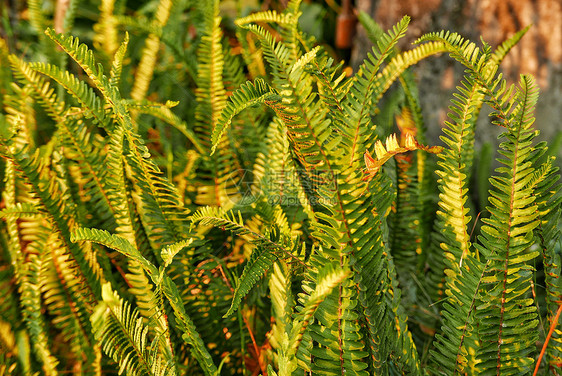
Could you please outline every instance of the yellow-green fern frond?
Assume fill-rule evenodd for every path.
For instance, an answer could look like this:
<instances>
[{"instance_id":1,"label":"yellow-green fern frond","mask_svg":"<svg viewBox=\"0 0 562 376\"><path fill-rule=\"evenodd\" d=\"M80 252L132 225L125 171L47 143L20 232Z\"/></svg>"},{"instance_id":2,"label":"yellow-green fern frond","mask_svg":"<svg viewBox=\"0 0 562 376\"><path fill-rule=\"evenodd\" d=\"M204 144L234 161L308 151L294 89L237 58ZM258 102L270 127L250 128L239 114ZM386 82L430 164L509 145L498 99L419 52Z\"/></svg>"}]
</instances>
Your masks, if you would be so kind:
<instances>
[{"instance_id":1,"label":"yellow-green fern frond","mask_svg":"<svg viewBox=\"0 0 562 376\"><path fill-rule=\"evenodd\" d=\"M245 17L240 18L236 19L235 24L238 26L243 26L250 23L274 23L278 25L285 26L294 24L296 21L292 13L283 13L279 14L276 10L267 10L266 11L253 13Z\"/></svg>"},{"instance_id":2,"label":"yellow-green fern frond","mask_svg":"<svg viewBox=\"0 0 562 376\"><path fill-rule=\"evenodd\" d=\"M183 333L182 337L193 349L194 355L206 375L213 376L217 375L217 369L207 349L201 339L191 319L187 314L179 291L176 285L170 277L160 271L149 261L127 240L117 235L112 235L106 231L94 229L80 228L72 233L72 241L76 242L81 241L89 241L99 243L116 250L135 261L139 262L142 267L149 277L159 288L166 297L174 312L177 326Z\"/></svg>"},{"instance_id":3,"label":"yellow-green fern frond","mask_svg":"<svg viewBox=\"0 0 562 376\"><path fill-rule=\"evenodd\" d=\"M386 139L385 146L379 139L375 144L375 151L376 159L372 157L369 151L366 151L364 157L365 157L366 171L368 175L365 179L371 179L380 169L384 163L394 156L414 150L422 150L430 153L439 154L443 149L439 146L430 147L419 144L415 139L412 134L407 134L402 146L398 143L395 133Z\"/></svg>"},{"instance_id":4,"label":"yellow-green fern frond","mask_svg":"<svg viewBox=\"0 0 562 376\"><path fill-rule=\"evenodd\" d=\"M479 356L479 367L484 375L502 373L529 373L534 362L533 355L535 342L538 336L536 329L538 322L536 307L529 295L531 287L531 277L534 266L529 262L538 255L538 251L530 249L533 239L533 230L539 226L538 214L533 204L535 198L532 194L532 189L528 184L532 178L533 169L530 159L532 151L531 143L536 133L531 127L534 121L533 112L538 95L538 90L532 78L523 75L516 96L516 104L510 118L505 125L508 131L502 135L507 139L500 145L504 159L498 159L503 166L495 170L500 174L491 179L493 189L489 198L490 205L488 209L491 215L489 219L485 219L480 239L482 243L478 248L490 264L483 279L486 284L481 289L477 316L479 323L479 333L482 344Z\"/></svg>"},{"instance_id":5,"label":"yellow-green fern frond","mask_svg":"<svg viewBox=\"0 0 562 376\"><path fill-rule=\"evenodd\" d=\"M212 145L211 150L211 154L214 153L222 136L232 121L233 117L248 107L252 107L260 104L261 103L268 103L276 100L279 97L272 90L266 82L261 79L256 79L253 83L249 82L244 84L235 92L229 97L229 101L225 108L222 111L213 131L211 139Z\"/></svg>"},{"instance_id":6,"label":"yellow-green fern frond","mask_svg":"<svg viewBox=\"0 0 562 376\"><path fill-rule=\"evenodd\" d=\"M141 59L136 71L134 85L131 91L131 97L135 100L141 100L145 98L151 81L153 76L154 68L156 64L157 54L160 47L160 38L155 34L150 33L146 40L144 48L142 52ZM154 24L156 27L163 28L166 24L169 18L172 6L175 3L171 0L160 0L154 18Z\"/></svg>"},{"instance_id":7,"label":"yellow-green fern frond","mask_svg":"<svg viewBox=\"0 0 562 376\"><path fill-rule=\"evenodd\" d=\"M111 285L107 283L102 286L102 294L103 302L99 304L91 318L93 330L104 351L119 364L119 373L125 372L129 375L148 375L153 376L176 375L175 370L171 364L167 363L159 352L155 341L150 341L148 334L148 327L144 325L136 310L132 310L130 305L111 289Z\"/></svg>"},{"instance_id":8,"label":"yellow-green fern frond","mask_svg":"<svg viewBox=\"0 0 562 376\"><path fill-rule=\"evenodd\" d=\"M94 26L95 33L93 38L95 47L104 51L107 56L113 56L119 47L118 42L118 36L117 21L114 14L115 0L102 0L99 5L100 15L97 22Z\"/></svg>"}]
</instances>

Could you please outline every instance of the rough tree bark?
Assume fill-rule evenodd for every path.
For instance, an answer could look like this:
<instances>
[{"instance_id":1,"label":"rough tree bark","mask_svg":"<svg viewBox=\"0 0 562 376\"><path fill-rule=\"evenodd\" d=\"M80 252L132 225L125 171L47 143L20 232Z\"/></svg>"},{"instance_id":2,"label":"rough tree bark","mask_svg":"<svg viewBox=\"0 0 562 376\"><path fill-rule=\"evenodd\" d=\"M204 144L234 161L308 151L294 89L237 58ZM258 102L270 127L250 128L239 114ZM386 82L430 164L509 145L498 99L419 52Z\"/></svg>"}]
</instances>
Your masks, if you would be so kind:
<instances>
[{"instance_id":1,"label":"rough tree bark","mask_svg":"<svg viewBox=\"0 0 562 376\"><path fill-rule=\"evenodd\" d=\"M512 82L518 81L519 74L526 73L534 74L542 91L536 111L536 126L542 131L541 139L552 139L557 133L562 131L562 0L355 0L356 8L370 14L383 28L388 29L406 14L413 18L407 36L400 46L403 50L409 48L409 44L423 33L445 29L457 32L478 43L480 35L489 43L495 47L512 34L530 24L534 25L502 64L502 69L507 78ZM421 63L415 70L419 80L421 98L430 139L436 140L446 115L446 109L452 93L464 70L445 55ZM357 41L353 54L353 62L362 61L371 45L360 26ZM476 133L478 139L490 140L497 131L488 125L480 124Z\"/></svg>"}]
</instances>

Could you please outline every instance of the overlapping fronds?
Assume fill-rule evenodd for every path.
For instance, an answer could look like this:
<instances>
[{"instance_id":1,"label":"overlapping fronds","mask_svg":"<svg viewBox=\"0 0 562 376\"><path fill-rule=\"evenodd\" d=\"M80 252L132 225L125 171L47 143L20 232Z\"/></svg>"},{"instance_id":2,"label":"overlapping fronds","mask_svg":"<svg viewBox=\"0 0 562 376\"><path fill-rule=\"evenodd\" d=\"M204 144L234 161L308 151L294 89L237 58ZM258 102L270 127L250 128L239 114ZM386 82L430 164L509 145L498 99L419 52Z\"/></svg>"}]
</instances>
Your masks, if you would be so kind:
<instances>
[{"instance_id":1,"label":"overlapping fronds","mask_svg":"<svg viewBox=\"0 0 562 376\"><path fill-rule=\"evenodd\" d=\"M144 325L142 319L137 312L112 289L110 283L105 283L102 288L102 294L103 302L99 304L91 317L92 325L96 338L104 351L119 364L119 374L125 372L129 375L177 375L172 364L167 364L155 345L155 341L151 341L148 336L148 327Z\"/></svg>"},{"instance_id":2,"label":"overlapping fronds","mask_svg":"<svg viewBox=\"0 0 562 376\"><path fill-rule=\"evenodd\" d=\"M89 241L99 243L116 250L140 264L153 282L158 285L162 292L166 297L171 306L174 311L177 325L183 333L182 337L189 345L193 347L193 352L201 367L207 375L217 375L217 370L209 353L202 341L193 323L187 314L185 308L181 302L181 296L176 285L168 275L160 273L158 269L144 257L140 253L128 240L116 235L112 235L105 231L94 229L80 228L72 233L72 239L74 242L83 241Z\"/></svg>"},{"instance_id":3,"label":"overlapping fronds","mask_svg":"<svg viewBox=\"0 0 562 376\"><path fill-rule=\"evenodd\" d=\"M0 40L0 150L2 175L0 217L0 374L44 374L219 375L260 374L283 375L468 375L531 374L533 369L556 371L562 361L562 323L554 322L562 300L560 216L562 201L558 172L543 143L534 144L533 114L538 92L532 79L523 75L519 87L507 85L497 67L528 29L518 32L494 50L487 44L478 45L447 31L424 35L412 49L402 52L397 48L410 22L406 16L386 33L363 12L359 16L375 46L355 74L333 52L300 30L301 0L288 0L285 11L264 10L231 22L219 0L181 2L158 0L132 11L123 1L102 0L94 33L80 34L80 39L47 29L38 48L20 49L21 43ZM429 147L412 65L438 53L447 53L467 69L455 92L443 130L443 147ZM491 122L504 128L498 167L490 184L481 184L483 171L473 186L475 126L483 103L493 108ZM32 29L41 32L50 22L45 6L30 0L28 12ZM55 30L72 28L77 1L59 6ZM488 199L488 212L477 215L470 210ZM543 341L547 362L538 362L536 355ZM131 39L119 26L136 31Z\"/></svg>"},{"instance_id":4,"label":"overlapping fronds","mask_svg":"<svg viewBox=\"0 0 562 376\"><path fill-rule=\"evenodd\" d=\"M257 233L245 226L239 211L237 217L234 212L224 211L223 209L214 207L207 207L198 211L192 216L192 220L196 223L200 223L204 225L211 225L231 231L239 236L249 235L255 247L246 265L235 290L231 307L225 316L228 317L237 309L242 299L251 289L256 283L272 266L278 258L293 259L298 260L293 254L294 245L289 235L283 233L278 229L272 228L269 233L263 234Z\"/></svg>"}]
</instances>

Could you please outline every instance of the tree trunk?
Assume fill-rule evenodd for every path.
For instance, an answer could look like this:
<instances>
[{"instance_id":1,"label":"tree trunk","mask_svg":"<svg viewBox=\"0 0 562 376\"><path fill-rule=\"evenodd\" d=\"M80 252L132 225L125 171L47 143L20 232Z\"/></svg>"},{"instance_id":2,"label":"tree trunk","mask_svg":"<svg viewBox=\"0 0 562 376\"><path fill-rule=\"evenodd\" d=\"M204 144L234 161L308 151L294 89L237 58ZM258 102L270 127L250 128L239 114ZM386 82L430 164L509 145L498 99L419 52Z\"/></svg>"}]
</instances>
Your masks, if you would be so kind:
<instances>
[{"instance_id":1,"label":"tree trunk","mask_svg":"<svg viewBox=\"0 0 562 376\"><path fill-rule=\"evenodd\" d=\"M423 33L445 29L457 32L478 43L480 36L494 48L515 32L530 24L534 24L517 46L513 49L501 65L504 75L511 82L516 82L520 74L533 74L541 90L536 112L536 127L541 130L543 139L551 139L562 130L562 0L362 0L355 0L356 8L370 14L385 30L391 28L404 14L412 17L408 33L400 45L401 50L408 49L413 41ZM463 73L463 68L446 55L425 61L415 68L420 87L420 95L430 139L436 142L441 126L444 122L449 101ZM353 61L355 66L366 57L366 52L371 50L371 44L360 26L357 41L353 54ZM475 136L480 139L491 140L492 134L497 134L498 130L490 126L483 115Z\"/></svg>"}]
</instances>

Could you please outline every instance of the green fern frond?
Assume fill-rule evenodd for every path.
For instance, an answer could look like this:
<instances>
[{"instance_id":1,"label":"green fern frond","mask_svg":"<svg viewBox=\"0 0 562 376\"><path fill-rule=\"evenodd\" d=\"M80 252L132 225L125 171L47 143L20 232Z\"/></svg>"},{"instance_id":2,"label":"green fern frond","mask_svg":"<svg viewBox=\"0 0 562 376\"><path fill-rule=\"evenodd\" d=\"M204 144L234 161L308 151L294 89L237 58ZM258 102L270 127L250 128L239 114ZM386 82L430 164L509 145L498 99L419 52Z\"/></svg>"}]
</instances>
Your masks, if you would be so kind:
<instances>
[{"instance_id":1,"label":"green fern frond","mask_svg":"<svg viewBox=\"0 0 562 376\"><path fill-rule=\"evenodd\" d=\"M43 370L46 375L55 376L59 374L57 368L59 364L59 360L52 354L50 349L52 344L48 334L47 327L41 312L36 308L41 307L41 286L40 277L42 264L38 256L32 255L29 260L27 268L22 277L20 288L21 297L20 297L23 308L24 319L33 342L34 350L43 364Z\"/></svg>"},{"instance_id":2,"label":"green fern frond","mask_svg":"<svg viewBox=\"0 0 562 376\"><path fill-rule=\"evenodd\" d=\"M44 32L50 38L65 52L74 60L76 61L100 91L106 100L115 105L114 92L109 90L109 85L107 77L104 74L102 65L96 62L92 51L85 44L81 44L78 38L61 34L58 34L49 28Z\"/></svg>"},{"instance_id":3,"label":"green fern frond","mask_svg":"<svg viewBox=\"0 0 562 376\"><path fill-rule=\"evenodd\" d=\"M290 141L300 162L305 166L306 170L321 169L330 169L331 161L325 149L333 149L338 144L338 140L333 129L331 129L329 119L326 119L328 111L316 99L316 95L312 91L311 78L303 68L303 63L312 59L317 50L312 51L303 57L300 63L290 64L290 50L282 43L276 43L271 35L260 26L248 25L246 28L256 34L261 41L265 57L274 69L274 85L281 99L278 103L273 104L273 109L283 121L288 131Z\"/></svg>"},{"instance_id":4,"label":"green fern frond","mask_svg":"<svg viewBox=\"0 0 562 376\"><path fill-rule=\"evenodd\" d=\"M118 294L113 291L110 284L106 283L102 287L102 294L103 302L99 304L91 318L93 330L97 339L105 352L119 364L119 375L125 371L130 375L176 375L175 369L171 365L164 362L154 343L149 343L148 330L136 310L132 310L129 304L121 299Z\"/></svg>"},{"instance_id":5,"label":"green fern frond","mask_svg":"<svg viewBox=\"0 0 562 376\"><path fill-rule=\"evenodd\" d=\"M553 322L562 298L562 282L561 273L562 267L560 249L560 240L562 236L560 228L560 208L562 204L562 189L560 185L560 177L558 173L558 168L553 166L553 159L549 159L542 164L535 174L536 186L533 181L529 183L536 187L536 198L535 203L539 213L540 223L535 232L538 239L537 243L541 246L545 273L546 299L548 318L547 323ZM547 364L552 369L557 367L562 361L562 332L560 328L562 320L559 320L551 338L547 351Z\"/></svg>"},{"instance_id":6,"label":"green fern frond","mask_svg":"<svg viewBox=\"0 0 562 376\"><path fill-rule=\"evenodd\" d=\"M97 123L102 127L105 122L105 113L103 109L103 106L99 98L89 86L83 81L78 80L75 76L71 74L67 71L63 71L56 66L50 64L38 63L32 63L28 65L30 68L51 78L60 84L75 98L76 98L85 110L84 115L86 118L93 117Z\"/></svg>"},{"instance_id":7,"label":"green fern frond","mask_svg":"<svg viewBox=\"0 0 562 376\"><path fill-rule=\"evenodd\" d=\"M114 55L111 68L110 75L109 84L114 87L119 87L121 80L122 68L123 62L127 49L129 41L129 35L130 34L126 33L122 43L120 45ZM106 0L102 2L107 2Z\"/></svg>"},{"instance_id":8,"label":"green fern frond","mask_svg":"<svg viewBox=\"0 0 562 376\"><path fill-rule=\"evenodd\" d=\"M89 241L99 243L116 250L128 257L139 263L154 283L159 286L171 305L176 317L176 322L179 328L183 333L182 337L187 343L193 347L194 354L200 365L204 370L206 375L213 376L217 376L217 370L192 321L187 314L182 302L181 296L175 283L166 275L160 272L156 267L140 254L140 252L127 240L119 236L110 234L106 231L95 229L80 228L73 232L72 237L72 241Z\"/></svg>"},{"instance_id":9,"label":"green fern frond","mask_svg":"<svg viewBox=\"0 0 562 376\"><path fill-rule=\"evenodd\" d=\"M377 83L377 75L383 62L393 51L393 49L399 39L405 35L410 19L409 17L405 16L386 34L381 35L381 39L376 47L372 49L372 54L369 54L367 59L359 69L357 74L354 78L354 82L347 99L345 107L347 113L348 123L348 136L352 145L349 149L350 163L356 160L356 155L362 155L365 150L361 150L360 144L364 141L361 136L368 121L373 94Z\"/></svg>"},{"instance_id":10,"label":"green fern frond","mask_svg":"<svg viewBox=\"0 0 562 376\"><path fill-rule=\"evenodd\" d=\"M85 228L77 228L72 234L71 240L74 242L85 241L95 242L116 250L128 257L140 263L144 269L148 272L151 277L158 275L158 270L128 241L122 237L116 235L112 235L108 232L104 230Z\"/></svg>"},{"instance_id":11,"label":"green fern frond","mask_svg":"<svg viewBox=\"0 0 562 376\"><path fill-rule=\"evenodd\" d=\"M88 293L83 279L71 273L74 267L71 259L59 240L54 236L47 236L49 229L38 227L39 239L29 244L33 249L40 250L43 268L41 272L40 287L46 308L53 319L53 324L62 334L61 338L67 343L72 352L79 352L84 354L88 362L94 362L93 346L95 342L91 332L91 327L88 317L92 313L94 302L83 301L81 297Z\"/></svg>"},{"instance_id":12,"label":"green fern frond","mask_svg":"<svg viewBox=\"0 0 562 376\"><path fill-rule=\"evenodd\" d=\"M339 286L330 293L318 307L315 313L315 322L309 325L311 338L318 344L309 351L312 356L311 372L315 374L335 374L358 375L369 375L366 362L368 354L362 342L363 338L355 310L357 302L352 280L346 278Z\"/></svg>"},{"instance_id":13,"label":"green fern frond","mask_svg":"<svg viewBox=\"0 0 562 376\"><path fill-rule=\"evenodd\" d=\"M25 203L17 202L13 207L5 208L0 211L0 219L5 219L9 218L16 219L27 217L32 217L36 216L40 214L40 212L36 206L30 203Z\"/></svg>"},{"instance_id":14,"label":"green fern frond","mask_svg":"<svg viewBox=\"0 0 562 376\"><path fill-rule=\"evenodd\" d=\"M43 12L43 2L36 0L29 0L28 5L30 22L33 27L38 35L42 35L43 31L51 25L47 20Z\"/></svg>"},{"instance_id":15,"label":"green fern frond","mask_svg":"<svg viewBox=\"0 0 562 376\"><path fill-rule=\"evenodd\" d=\"M239 236L249 236L256 244L264 247L264 249L274 249L279 252L284 253L286 256L294 258L292 247L284 241L277 241L256 232L244 225L240 211L236 214L232 210L227 211L221 208L211 206L202 208L192 215L191 218L194 223L199 223L202 225L210 225L230 231Z\"/></svg>"},{"instance_id":16,"label":"green fern frond","mask_svg":"<svg viewBox=\"0 0 562 376\"><path fill-rule=\"evenodd\" d=\"M11 258L14 270L14 278L19 286L20 313L34 344L34 349L43 365L43 371L49 376L58 374L57 370L58 360L50 351L51 345L46 323L38 307L41 307L41 259L35 254L31 254L26 261L23 250L17 220L15 216L6 216L2 219L6 222L6 228L8 239L8 252ZM13 164L9 161L6 165L5 181L6 185L1 197L6 205L6 211L23 205L16 201L17 197L16 190L16 172ZM30 365L23 364L24 369ZM3 298L2 304L7 303ZM3 309L8 312L7 307Z\"/></svg>"},{"instance_id":17,"label":"green fern frond","mask_svg":"<svg viewBox=\"0 0 562 376\"><path fill-rule=\"evenodd\" d=\"M318 271L315 289L307 295L303 305L296 316L291 333L289 341L289 349L288 353L289 357L294 356L297 352L302 340L304 333L309 325L312 321L316 311L324 300L331 294L333 290L345 281L350 274L349 270L345 270L333 262L326 264L322 269Z\"/></svg>"},{"instance_id":18,"label":"green fern frond","mask_svg":"<svg viewBox=\"0 0 562 376\"><path fill-rule=\"evenodd\" d=\"M54 230L60 235L60 239L64 244L65 249L69 251L77 267L76 271L82 281L87 281L86 288L86 301L92 302L99 293L99 281L101 277L99 267L96 261L88 257L88 254L75 245L70 240L70 233L75 225L74 220L69 212L72 201L68 196L68 192L62 189L59 183L55 178L46 178L40 174L48 174L41 162L39 153L35 152L33 155L29 155L26 149L23 150L15 150L9 157L17 168L22 171L40 201L40 205L42 206L51 222Z\"/></svg>"},{"instance_id":19,"label":"green fern frond","mask_svg":"<svg viewBox=\"0 0 562 376\"><path fill-rule=\"evenodd\" d=\"M437 253L438 257L443 257L446 277L445 292L449 299L444 303L442 313L443 319L442 334L437 335L434 344L438 351L432 352L436 363L436 371L444 375L455 374L462 374L474 369L476 363L474 352L477 348L478 334L476 330L474 317L478 300L478 292L482 287L483 274L486 270L486 266L478 258L470 239L468 227L470 220L468 202L468 181L472 163L475 121L484 99L480 91L481 86L468 77L456 89L458 90L448 115L450 121L446 121L441 139L447 146L440 155L439 165L441 169L437 171L440 194L438 217L436 226L440 231L442 238L440 246L443 253ZM436 270L436 274L443 271Z\"/></svg>"},{"instance_id":20,"label":"green fern frond","mask_svg":"<svg viewBox=\"0 0 562 376\"><path fill-rule=\"evenodd\" d=\"M512 36L503 42L496 49L492 55L491 61L497 65L498 65L502 62L504 58L509 52L521 39L527 32L531 27L530 25L517 32Z\"/></svg>"},{"instance_id":21,"label":"green fern frond","mask_svg":"<svg viewBox=\"0 0 562 376\"><path fill-rule=\"evenodd\" d=\"M537 256L539 252L529 249L533 239L533 230L540 224L533 203L535 199L528 184L532 178L533 169L529 160L532 151L531 142L537 133L531 128L534 120L532 113L538 96L538 89L531 77L522 76L517 94L517 103L511 116L510 122L505 124L508 131L502 135L508 140L501 144L501 153L506 159L498 159L502 166L495 170L502 175L491 178L493 189L489 198L491 218L483 220L486 225L481 228L483 234L480 238L482 245L479 249L490 264L483 280L487 284L481 292L477 315L479 322L479 333L482 343L479 367L484 375L501 372L518 373L529 373L533 362L532 356L537 335L536 328L538 322L536 308L528 296L533 268L528 262Z\"/></svg>"},{"instance_id":22,"label":"green fern frond","mask_svg":"<svg viewBox=\"0 0 562 376\"><path fill-rule=\"evenodd\" d=\"M222 47L220 41L222 34L220 26L221 19L219 13L218 1L214 0L209 3L205 21L206 26L205 33L201 39L201 43L197 52L199 60L198 75L197 81L198 87L196 90L198 101L198 106L196 112L196 118L203 138L210 136L213 128L217 122L221 112L226 107L226 93L223 80L224 59ZM208 142L205 138L202 143Z\"/></svg>"},{"instance_id":23,"label":"green fern frond","mask_svg":"<svg viewBox=\"0 0 562 376\"><path fill-rule=\"evenodd\" d=\"M265 11L253 13L245 17L240 18L236 19L235 24L238 26L243 26L247 24L254 23L273 23L282 26L291 25L295 23L296 21L291 13L283 13L279 14L276 10L267 10Z\"/></svg>"},{"instance_id":24,"label":"green fern frond","mask_svg":"<svg viewBox=\"0 0 562 376\"><path fill-rule=\"evenodd\" d=\"M268 247L263 243L256 246L246 264L243 272L239 279L238 283L235 290L231 306L224 317L228 317L237 310L242 300L248 293L261 277L265 275L277 260L279 256L275 251L277 247L270 246ZM280 242L277 238L281 235L278 231L272 230L267 236L271 242L276 244Z\"/></svg>"},{"instance_id":25,"label":"green fern frond","mask_svg":"<svg viewBox=\"0 0 562 376\"><path fill-rule=\"evenodd\" d=\"M154 69L156 64L157 56L160 46L160 38L155 34L150 33L145 41L145 45L142 51L141 59L136 71L133 87L131 91L131 98L135 100L141 100L145 98L151 81L153 76ZM153 24L159 28L163 28L168 21L172 7L175 3L171 0L160 0L154 16Z\"/></svg>"},{"instance_id":26,"label":"green fern frond","mask_svg":"<svg viewBox=\"0 0 562 376\"><path fill-rule=\"evenodd\" d=\"M66 108L64 102L59 101L54 91L47 82L44 81L30 66L30 65L14 55L10 55L8 58L15 76L17 77L22 84L31 86L34 90L35 96L40 104L44 107L46 111L55 121L59 122L63 121L62 116Z\"/></svg>"},{"instance_id":27,"label":"green fern frond","mask_svg":"<svg viewBox=\"0 0 562 376\"><path fill-rule=\"evenodd\" d=\"M99 5L100 14L97 22L93 27L95 33L93 38L94 46L98 49L103 50L107 56L112 56L118 49L117 25L116 18L114 14L115 4L115 0L102 0Z\"/></svg>"},{"instance_id":28,"label":"green fern frond","mask_svg":"<svg viewBox=\"0 0 562 376\"><path fill-rule=\"evenodd\" d=\"M278 96L276 94L263 79L257 79L253 82L248 82L244 84L235 92L229 97L229 101L226 106L222 111L219 118L216 123L211 138L212 147L211 148L211 154L214 153L224 133L229 126L235 116L246 108L255 106L261 103L268 103L276 100Z\"/></svg>"}]
</instances>

